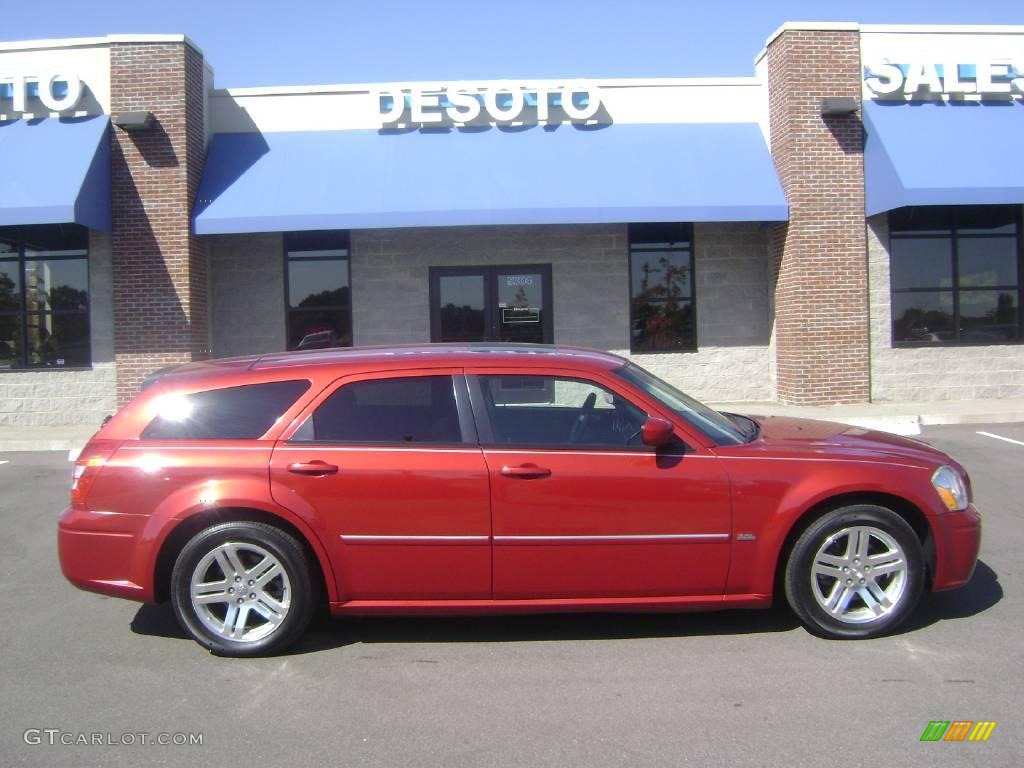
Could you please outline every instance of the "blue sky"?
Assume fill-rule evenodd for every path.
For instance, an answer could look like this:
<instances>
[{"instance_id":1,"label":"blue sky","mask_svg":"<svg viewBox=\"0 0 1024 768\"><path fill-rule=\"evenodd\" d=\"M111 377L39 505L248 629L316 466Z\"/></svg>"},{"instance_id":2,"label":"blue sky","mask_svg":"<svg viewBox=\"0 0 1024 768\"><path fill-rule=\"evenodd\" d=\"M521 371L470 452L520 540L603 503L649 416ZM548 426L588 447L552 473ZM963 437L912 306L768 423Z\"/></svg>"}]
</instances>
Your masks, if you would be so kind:
<instances>
[{"instance_id":1,"label":"blue sky","mask_svg":"<svg viewBox=\"0 0 1024 768\"><path fill-rule=\"evenodd\" d=\"M802 0L703 2L660 0L392 0L344 0L309 2L298 0L121 0L33 2L10 0L0 14L0 40L17 40L129 33L186 33L204 50L216 73L216 85L226 87L410 80L631 76L729 76L753 74L752 60L772 32L785 20L831 20L869 23L1024 24L1024 14L1013 3L984 0L896 0L843 3Z\"/></svg>"}]
</instances>

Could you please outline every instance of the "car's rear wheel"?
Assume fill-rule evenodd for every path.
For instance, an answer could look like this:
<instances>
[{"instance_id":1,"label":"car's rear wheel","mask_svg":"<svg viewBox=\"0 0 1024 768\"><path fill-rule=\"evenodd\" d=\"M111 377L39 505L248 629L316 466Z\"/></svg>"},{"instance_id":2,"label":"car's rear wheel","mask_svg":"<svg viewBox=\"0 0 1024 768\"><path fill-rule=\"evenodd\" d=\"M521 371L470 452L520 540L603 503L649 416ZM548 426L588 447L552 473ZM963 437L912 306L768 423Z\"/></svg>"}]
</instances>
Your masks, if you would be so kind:
<instances>
[{"instance_id":1,"label":"car's rear wheel","mask_svg":"<svg viewBox=\"0 0 1024 768\"><path fill-rule=\"evenodd\" d=\"M806 627L819 636L838 639L868 638L891 632L907 618L917 605L925 583L925 568L921 545L914 531L904 519L890 509L872 505L853 505L834 510L812 523L794 544L785 572L785 590L789 604Z\"/></svg>"},{"instance_id":2,"label":"car's rear wheel","mask_svg":"<svg viewBox=\"0 0 1024 768\"><path fill-rule=\"evenodd\" d=\"M315 603L309 561L301 544L291 535L270 525L248 521L220 523L202 530L187 543L177 558L172 574L171 595L175 612L184 629L199 643L217 654L229 656L247 656L264 655L282 650L299 638L309 624Z\"/></svg>"}]
</instances>

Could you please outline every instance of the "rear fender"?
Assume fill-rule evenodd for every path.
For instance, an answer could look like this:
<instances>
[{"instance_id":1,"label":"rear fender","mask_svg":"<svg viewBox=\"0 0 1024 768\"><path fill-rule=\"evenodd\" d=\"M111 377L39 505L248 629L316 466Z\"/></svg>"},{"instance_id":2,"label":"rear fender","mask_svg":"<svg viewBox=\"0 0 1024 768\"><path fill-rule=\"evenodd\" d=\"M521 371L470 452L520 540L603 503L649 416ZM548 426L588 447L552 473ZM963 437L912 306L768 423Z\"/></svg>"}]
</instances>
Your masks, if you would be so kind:
<instances>
[{"instance_id":1,"label":"rear fender","mask_svg":"<svg viewBox=\"0 0 1024 768\"><path fill-rule=\"evenodd\" d=\"M280 505L267 495L267 480L251 476L196 482L180 487L163 500L149 520L143 531L141 546L136 557L136 568L143 564L144 569L157 562L157 556L171 534L179 525L198 516L208 516L213 524L221 512L252 509L287 522L301 534L317 558L324 577L328 600L337 601L336 582L331 561L315 528L310 522L312 510L305 510L305 516Z\"/></svg>"}]
</instances>

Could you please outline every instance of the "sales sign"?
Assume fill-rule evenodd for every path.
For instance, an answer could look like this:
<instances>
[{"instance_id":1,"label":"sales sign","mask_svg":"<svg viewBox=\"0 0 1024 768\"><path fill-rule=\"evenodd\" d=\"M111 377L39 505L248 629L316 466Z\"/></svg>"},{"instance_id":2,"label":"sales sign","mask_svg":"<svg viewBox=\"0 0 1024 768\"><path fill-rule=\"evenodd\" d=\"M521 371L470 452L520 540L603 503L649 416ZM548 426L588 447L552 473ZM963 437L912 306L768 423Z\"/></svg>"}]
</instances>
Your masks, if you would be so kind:
<instances>
[{"instance_id":1,"label":"sales sign","mask_svg":"<svg viewBox=\"0 0 1024 768\"><path fill-rule=\"evenodd\" d=\"M993 61L966 63L949 62L945 63L920 62L902 63L872 63L864 66L864 83L870 95L877 98L923 98L960 97L973 94L985 98L1010 98L1024 94L1024 63L1014 63Z\"/></svg>"}]
</instances>

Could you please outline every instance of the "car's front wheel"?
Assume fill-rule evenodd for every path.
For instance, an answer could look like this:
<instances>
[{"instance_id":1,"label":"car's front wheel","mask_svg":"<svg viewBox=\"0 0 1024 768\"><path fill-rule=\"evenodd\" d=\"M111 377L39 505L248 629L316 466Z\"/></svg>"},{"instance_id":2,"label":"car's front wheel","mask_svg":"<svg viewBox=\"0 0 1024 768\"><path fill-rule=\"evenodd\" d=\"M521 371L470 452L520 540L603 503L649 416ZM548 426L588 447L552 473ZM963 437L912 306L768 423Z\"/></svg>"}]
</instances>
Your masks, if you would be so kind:
<instances>
[{"instance_id":1,"label":"car's front wheel","mask_svg":"<svg viewBox=\"0 0 1024 768\"><path fill-rule=\"evenodd\" d=\"M220 523L202 530L187 543L177 558L172 574L171 594L174 610L184 629L199 643L215 653L228 656L256 656L280 651L298 639L309 624L314 608L313 587L308 559L303 547L293 536L273 526L251 521Z\"/></svg>"},{"instance_id":2,"label":"car's front wheel","mask_svg":"<svg viewBox=\"0 0 1024 768\"><path fill-rule=\"evenodd\" d=\"M806 627L818 636L839 639L868 638L891 632L909 616L917 605L925 583L925 568L921 544L911 526L892 510L878 506L862 504L835 509L812 523L795 542L785 570L785 590L789 604Z\"/></svg>"}]
</instances>

